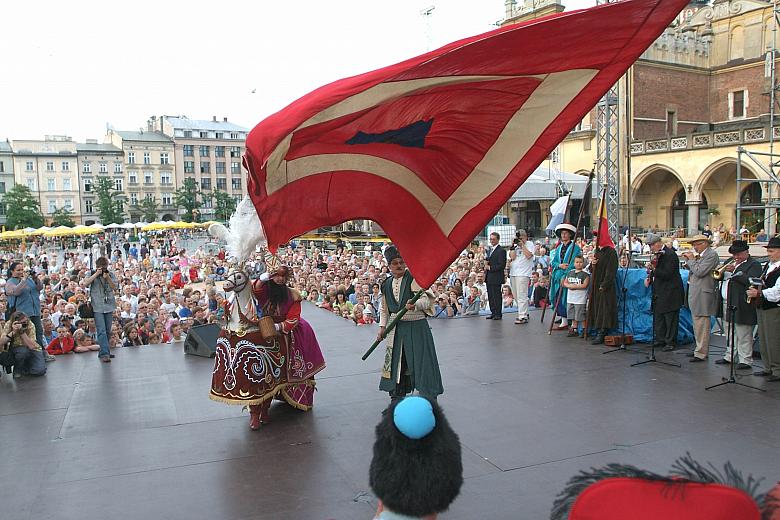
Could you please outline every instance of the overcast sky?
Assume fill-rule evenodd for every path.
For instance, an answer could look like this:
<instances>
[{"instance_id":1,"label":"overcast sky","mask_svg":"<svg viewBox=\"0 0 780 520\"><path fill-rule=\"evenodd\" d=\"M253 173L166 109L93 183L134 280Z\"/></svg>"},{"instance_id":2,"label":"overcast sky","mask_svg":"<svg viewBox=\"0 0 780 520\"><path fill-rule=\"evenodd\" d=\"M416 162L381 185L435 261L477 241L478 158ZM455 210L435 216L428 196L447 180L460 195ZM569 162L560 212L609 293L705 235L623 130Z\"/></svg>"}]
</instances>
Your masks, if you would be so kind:
<instances>
[{"instance_id":1,"label":"overcast sky","mask_svg":"<svg viewBox=\"0 0 780 520\"><path fill-rule=\"evenodd\" d=\"M455 40L490 30L504 15L504 0L395 0L391 1L353 0L256 0L178 1L168 0L100 1L4 0L0 38L0 139L42 139L45 134L66 134L81 142L88 137L103 140L107 123L119 130L138 130L150 115L185 115L193 119L227 118L249 128L312 89L334 80L392 64ZM568 10L594 5L596 0L563 0ZM422 10L435 6L429 18L420 14Z\"/></svg>"}]
</instances>

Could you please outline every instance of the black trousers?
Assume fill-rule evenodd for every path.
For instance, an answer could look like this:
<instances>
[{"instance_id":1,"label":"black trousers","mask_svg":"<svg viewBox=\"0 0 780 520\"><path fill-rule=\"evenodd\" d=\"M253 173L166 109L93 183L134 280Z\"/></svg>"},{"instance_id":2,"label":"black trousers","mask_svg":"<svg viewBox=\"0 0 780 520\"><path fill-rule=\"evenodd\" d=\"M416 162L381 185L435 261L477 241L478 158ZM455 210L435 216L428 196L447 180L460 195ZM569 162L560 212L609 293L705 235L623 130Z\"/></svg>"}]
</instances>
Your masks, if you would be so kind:
<instances>
[{"instance_id":1,"label":"black trousers","mask_svg":"<svg viewBox=\"0 0 780 520\"><path fill-rule=\"evenodd\" d=\"M502 284L487 284L488 301L490 307L492 317L502 317Z\"/></svg>"},{"instance_id":2,"label":"black trousers","mask_svg":"<svg viewBox=\"0 0 780 520\"><path fill-rule=\"evenodd\" d=\"M674 311L663 313L655 313L655 340L656 344L664 344L670 346L676 346L679 324L679 309Z\"/></svg>"}]
</instances>

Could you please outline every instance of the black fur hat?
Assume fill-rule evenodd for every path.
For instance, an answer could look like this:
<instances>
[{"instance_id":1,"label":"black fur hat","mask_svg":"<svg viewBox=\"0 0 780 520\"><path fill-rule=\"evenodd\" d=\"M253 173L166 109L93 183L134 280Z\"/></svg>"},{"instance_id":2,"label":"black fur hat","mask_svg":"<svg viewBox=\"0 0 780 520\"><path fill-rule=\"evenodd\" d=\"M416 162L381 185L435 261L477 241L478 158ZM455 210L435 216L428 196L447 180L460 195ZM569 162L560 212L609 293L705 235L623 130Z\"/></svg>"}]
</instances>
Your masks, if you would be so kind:
<instances>
[{"instance_id":1,"label":"black fur hat","mask_svg":"<svg viewBox=\"0 0 780 520\"><path fill-rule=\"evenodd\" d=\"M394 258L401 258L400 253L395 245L391 245L386 247L384 253L385 258L388 264L390 264Z\"/></svg>"},{"instance_id":2,"label":"black fur hat","mask_svg":"<svg viewBox=\"0 0 780 520\"><path fill-rule=\"evenodd\" d=\"M437 403L428 399L416 396L393 402L383 413L383 418L376 427L376 438L373 449L373 458L370 465L369 482L373 491L387 509L395 513L415 517L420 517L445 511L458 495L463 481L462 474L461 448L457 434L453 431ZM395 411L399 404L410 399L423 399L430 404L430 411L422 420L428 419L431 424L430 432L418 439L408 437L409 430L403 426L406 435L399 430Z\"/></svg>"}]
</instances>

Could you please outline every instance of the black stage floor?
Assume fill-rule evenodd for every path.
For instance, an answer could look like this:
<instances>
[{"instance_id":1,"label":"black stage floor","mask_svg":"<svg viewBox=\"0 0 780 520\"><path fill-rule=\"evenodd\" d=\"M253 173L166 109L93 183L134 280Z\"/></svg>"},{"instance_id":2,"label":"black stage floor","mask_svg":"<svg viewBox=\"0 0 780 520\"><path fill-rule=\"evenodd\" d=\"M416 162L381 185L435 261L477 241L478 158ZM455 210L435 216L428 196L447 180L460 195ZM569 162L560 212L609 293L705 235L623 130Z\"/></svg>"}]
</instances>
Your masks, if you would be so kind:
<instances>
[{"instance_id":1,"label":"black stage floor","mask_svg":"<svg viewBox=\"0 0 780 520\"><path fill-rule=\"evenodd\" d=\"M376 333L376 328L358 328L326 312L306 306L304 314L316 330L329 366L320 374L313 412L306 414L276 403L271 410L272 424L252 433L246 412L207 399L213 360L183 355L181 348L167 345L117 350L115 362L104 366L91 355L61 356L44 378L14 380L6 375L0 381L0 515L1 519L148 520L371 519L376 503L366 483L374 429L389 398L377 389L382 352L363 362L359 358ZM690 450L695 458L720 465L729 459L740 469L766 478L764 489L780 479L780 386L752 376L742 380L769 389L764 393L732 385L705 392L704 386L717 383L728 370L713 364L689 364L683 353L662 356L682 361L682 369L656 364L628 367L642 355L624 352L602 355L603 350L558 332L549 337L535 312L529 325L517 327L509 318L497 323L479 318L432 321L445 387L440 401L463 444L465 483L460 497L441 519L546 519L555 495L578 470L617 461L664 472L675 458Z\"/></svg>"}]
</instances>

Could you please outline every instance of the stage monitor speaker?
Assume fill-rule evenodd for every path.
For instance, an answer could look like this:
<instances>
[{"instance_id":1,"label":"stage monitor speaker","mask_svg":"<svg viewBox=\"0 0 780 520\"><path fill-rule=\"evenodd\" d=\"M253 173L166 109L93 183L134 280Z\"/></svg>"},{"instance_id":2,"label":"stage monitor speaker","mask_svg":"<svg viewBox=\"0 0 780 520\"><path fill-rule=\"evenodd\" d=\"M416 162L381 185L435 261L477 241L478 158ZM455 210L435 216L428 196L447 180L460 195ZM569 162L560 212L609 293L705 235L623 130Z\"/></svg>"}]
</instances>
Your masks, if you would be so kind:
<instances>
[{"instance_id":1,"label":"stage monitor speaker","mask_svg":"<svg viewBox=\"0 0 780 520\"><path fill-rule=\"evenodd\" d=\"M207 325L192 326L184 342L184 350L185 354L190 354L205 357L214 357L216 350L216 344L220 331L220 326L216 324L205 324Z\"/></svg>"}]
</instances>

